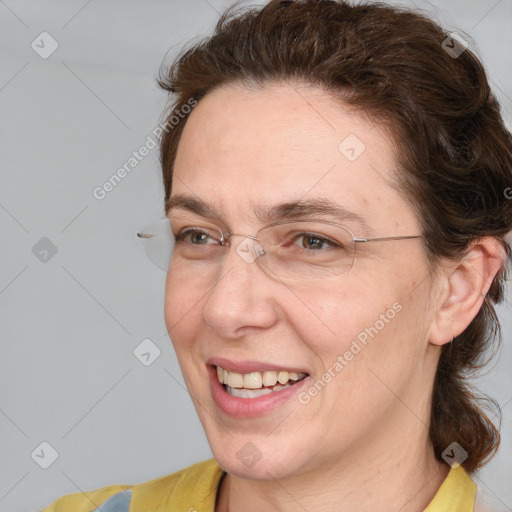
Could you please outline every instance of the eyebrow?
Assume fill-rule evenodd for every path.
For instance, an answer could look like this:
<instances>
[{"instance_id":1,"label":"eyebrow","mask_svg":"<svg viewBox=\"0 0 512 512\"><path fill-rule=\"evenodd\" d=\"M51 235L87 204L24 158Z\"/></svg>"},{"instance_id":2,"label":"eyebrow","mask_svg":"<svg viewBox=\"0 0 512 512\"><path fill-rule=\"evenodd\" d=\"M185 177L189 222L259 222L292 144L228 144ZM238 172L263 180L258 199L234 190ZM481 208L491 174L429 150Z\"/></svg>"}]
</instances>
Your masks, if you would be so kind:
<instances>
[{"instance_id":1,"label":"eyebrow","mask_svg":"<svg viewBox=\"0 0 512 512\"><path fill-rule=\"evenodd\" d=\"M270 207L256 206L254 212L257 218L263 223L267 224L284 220L317 216L328 216L336 220L334 221L342 224L348 221L355 222L370 235L374 233L361 216L347 209L341 205L325 197L318 197L313 199L290 201L278 204ZM189 211L205 218L214 219L221 219L222 215L214 206L192 196L184 194L177 194L170 197L166 205L166 210L167 214L174 210L179 209Z\"/></svg>"}]
</instances>

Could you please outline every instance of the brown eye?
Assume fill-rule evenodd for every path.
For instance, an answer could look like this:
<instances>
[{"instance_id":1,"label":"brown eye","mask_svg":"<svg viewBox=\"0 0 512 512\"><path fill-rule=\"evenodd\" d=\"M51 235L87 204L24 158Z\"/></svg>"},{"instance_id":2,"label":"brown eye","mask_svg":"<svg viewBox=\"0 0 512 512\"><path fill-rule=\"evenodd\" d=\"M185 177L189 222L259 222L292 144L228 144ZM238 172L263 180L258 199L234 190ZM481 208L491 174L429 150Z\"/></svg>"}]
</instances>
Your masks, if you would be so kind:
<instances>
[{"instance_id":1,"label":"brown eye","mask_svg":"<svg viewBox=\"0 0 512 512\"><path fill-rule=\"evenodd\" d=\"M301 236L302 240L302 246L307 249L316 249L314 250L321 249L324 245L325 240L319 237L307 235Z\"/></svg>"},{"instance_id":2,"label":"brown eye","mask_svg":"<svg viewBox=\"0 0 512 512\"><path fill-rule=\"evenodd\" d=\"M335 247L339 247L339 245L332 241L328 239L315 234L309 233L302 233L297 235L296 239L299 243L302 248L315 251Z\"/></svg>"}]
</instances>

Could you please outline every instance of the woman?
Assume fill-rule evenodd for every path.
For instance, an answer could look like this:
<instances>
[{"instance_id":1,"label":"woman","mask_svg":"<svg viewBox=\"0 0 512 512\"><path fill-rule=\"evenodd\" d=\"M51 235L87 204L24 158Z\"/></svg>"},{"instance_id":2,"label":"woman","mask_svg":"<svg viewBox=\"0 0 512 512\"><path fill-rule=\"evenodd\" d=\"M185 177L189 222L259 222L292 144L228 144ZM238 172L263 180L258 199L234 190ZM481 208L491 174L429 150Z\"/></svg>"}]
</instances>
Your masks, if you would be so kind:
<instances>
[{"instance_id":1,"label":"woman","mask_svg":"<svg viewBox=\"0 0 512 512\"><path fill-rule=\"evenodd\" d=\"M186 50L161 80L162 87L177 96L163 123L161 147L166 219L139 232L152 259L167 270L165 319L179 362L215 459L138 486L112 486L88 494L63 497L47 510L226 511L473 511L476 487L470 476L496 452L500 433L476 403L464 376L475 367L499 328L493 305L501 300L511 250L505 238L512 228L512 202L506 199L512 179L512 140L504 125L481 64L465 46L422 15L380 4L353 6L343 1L270 1L264 8L226 12L212 37Z\"/></svg>"}]
</instances>

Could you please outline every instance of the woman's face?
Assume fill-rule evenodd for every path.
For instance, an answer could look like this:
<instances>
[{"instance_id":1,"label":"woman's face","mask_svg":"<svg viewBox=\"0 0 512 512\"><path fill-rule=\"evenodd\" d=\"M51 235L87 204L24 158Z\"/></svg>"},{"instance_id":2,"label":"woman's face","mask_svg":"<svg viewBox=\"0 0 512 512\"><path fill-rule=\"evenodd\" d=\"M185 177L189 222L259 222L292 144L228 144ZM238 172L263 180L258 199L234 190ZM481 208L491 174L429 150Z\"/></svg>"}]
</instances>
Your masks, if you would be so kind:
<instances>
[{"instance_id":1,"label":"woman's face","mask_svg":"<svg viewBox=\"0 0 512 512\"><path fill-rule=\"evenodd\" d=\"M236 247L247 238L233 236L231 246L223 258L189 259L190 244L201 244L200 238L188 237L176 244L166 281L165 321L189 390L215 456L223 468L232 474L255 479L281 478L347 463L354 457L373 457L383 451L398 449L397 432L425 430L436 358L427 340L432 316L429 299L430 276L421 239L358 243L353 268L344 275L321 279L305 276L295 284L274 279ZM327 201L359 216L365 222L349 217L343 222L356 237L380 237L421 234L420 223L409 206L390 184L395 166L393 148L385 130L335 102L323 89L279 83L255 90L235 85L215 90L199 102L186 123L176 158L171 197L186 196L193 201L178 201L169 214L175 235L184 228L194 226L222 228L229 232L253 235L265 225L260 214L285 203ZM301 212L295 207L294 218L342 222L333 212ZM219 381L216 366L228 371L234 390L229 391ZM235 386L260 388L264 381L266 392L244 391ZM282 371L281 378L290 385L271 387Z\"/></svg>"}]
</instances>

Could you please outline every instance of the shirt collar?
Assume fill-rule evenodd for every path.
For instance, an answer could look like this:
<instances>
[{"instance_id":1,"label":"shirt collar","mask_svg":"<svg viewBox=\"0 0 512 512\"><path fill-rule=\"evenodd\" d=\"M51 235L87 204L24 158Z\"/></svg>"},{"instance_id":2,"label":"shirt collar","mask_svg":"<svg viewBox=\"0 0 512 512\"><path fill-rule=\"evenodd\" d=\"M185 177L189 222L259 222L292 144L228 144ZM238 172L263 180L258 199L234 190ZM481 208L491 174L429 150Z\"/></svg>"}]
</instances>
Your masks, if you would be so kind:
<instances>
[{"instance_id":1,"label":"shirt collar","mask_svg":"<svg viewBox=\"0 0 512 512\"><path fill-rule=\"evenodd\" d=\"M432 500L424 512L473 512L477 486L463 468L464 467L452 467L445 480Z\"/></svg>"}]
</instances>

